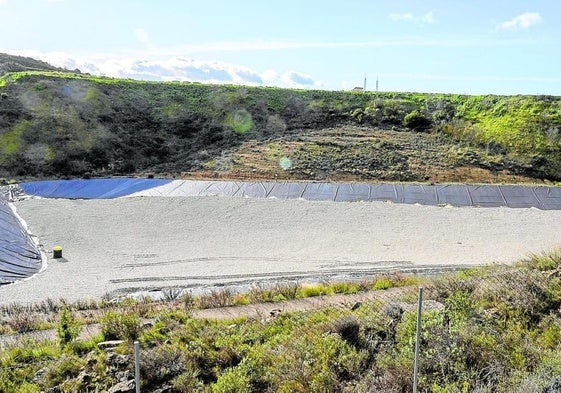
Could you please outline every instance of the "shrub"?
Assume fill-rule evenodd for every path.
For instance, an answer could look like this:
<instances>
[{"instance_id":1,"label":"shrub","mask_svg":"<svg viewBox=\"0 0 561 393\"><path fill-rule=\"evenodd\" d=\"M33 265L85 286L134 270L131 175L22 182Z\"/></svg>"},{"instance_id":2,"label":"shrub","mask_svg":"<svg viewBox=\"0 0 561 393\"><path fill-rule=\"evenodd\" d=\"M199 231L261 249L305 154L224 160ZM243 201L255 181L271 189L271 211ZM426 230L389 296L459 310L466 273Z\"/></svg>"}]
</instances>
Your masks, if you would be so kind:
<instances>
[{"instance_id":1,"label":"shrub","mask_svg":"<svg viewBox=\"0 0 561 393\"><path fill-rule=\"evenodd\" d=\"M205 391L204 387L204 383L198 379L199 373L197 369L192 367L188 366L188 369L175 378L172 382L172 386L179 391L184 392L201 392Z\"/></svg>"},{"instance_id":2,"label":"shrub","mask_svg":"<svg viewBox=\"0 0 561 393\"><path fill-rule=\"evenodd\" d=\"M350 345L357 348L361 345L360 330L360 324L358 320L353 316L345 316L341 317L334 321L333 326L333 330L338 333L341 338Z\"/></svg>"},{"instance_id":3,"label":"shrub","mask_svg":"<svg viewBox=\"0 0 561 393\"><path fill-rule=\"evenodd\" d=\"M227 371L219 377L217 381L212 387L212 393L250 393L251 391L249 384L250 380L248 376L242 368L237 367Z\"/></svg>"},{"instance_id":4,"label":"shrub","mask_svg":"<svg viewBox=\"0 0 561 393\"><path fill-rule=\"evenodd\" d=\"M403 120L403 124L404 126L413 130L420 130L422 131L427 129L431 126L431 122L430 118L426 117L423 113L417 110L414 110L405 116Z\"/></svg>"},{"instance_id":5,"label":"shrub","mask_svg":"<svg viewBox=\"0 0 561 393\"><path fill-rule=\"evenodd\" d=\"M383 290L391 288L394 286L392 282L387 278L380 278L373 282L372 289L375 290Z\"/></svg>"},{"instance_id":6,"label":"shrub","mask_svg":"<svg viewBox=\"0 0 561 393\"><path fill-rule=\"evenodd\" d=\"M281 133L285 131L287 127L285 122L284 121L280 116L276 115L271 115L273 116L268 116L267 121L264 132L267 134L277 134Z\"/></svg>"},{"instance_id":7,"label":"shrub","mask_svg":"<svg viewBox=\"0 0 561 393\"><path fill-rule=\"evenodd\" d=\"M336 283L331 284L332 290L333 288L334 293L341 294L354 294L359 292L360 290L360 286L358 283L338 282Z\"/></svg>"},{"instance_id":8,"label":"shrub","mask_svg":"<svg viewBox=\"0 0 561 393\"><path fill-rule=\"evenodd\" d=\"M114 311L108 311L102 318L101 322L102 326L102 334L105 340L117 340L115 339L132 340L138 338L140 331L140 322L137 314L127 313L122 313Z\"/></svg>"},{"instance_id":9,"label":"shrub","mask_svg":"<svg viewBox=\"0 0 561 393\"><path fill-rule=\"evenodd\" d=\"M76 322L67 307L63 306L61 309L57 331L58 340L61 345L65 345L73 341L78 337L80 330L80 326Z\"/></svg>"},{"instance_id":10,"label":"shrub","mask_svg":"<svg viewBox=\"0 0 561 393\"><path fill-rule=\"evenodd\" d=\"M184 370L184 364L181 359L181 355L179 349L170 345L166 345L151 349L143 349L140 361L141 374L144 381L143 386L147 388L151 386L156 387L180 375Z\"/></svg>"},{"instance_id":11,"label":"shrub","mask_svg":"<svg viewBox=\"0 0 561 393\"><path fill-rule=\"evenodd\" d=\"M44 374L41 379L41 385L45 388L51 388L59 385L64 382L69 383L71 379L77 377L85 363L84 359L73 355L64 355L55 361L50 363L46 369ZM69 391L79 391L77 390L66 390Z\"/></svg>"},{"instance_id":12,"label":"shrub","mask_svg":"<svg viewBox=\"0 0 561 393\"><path fill-rule=\"evenodd\" d=\"M13 315L7 322L8 326L16 333L24 333L32 331L37 330L40 323L39 318L35 315L31 313L27 312L22 312Z\"/></svg>"},{"instance_id":13,"label":"shrub","mask_svg":"<svg viewBox=\"0 0 561 393\"><path fill-rule=\"evenodd\" d=\"M236 298L236 294L230 289L227 288L222 290L214 290L209 294L200 296L195 302L196 307L200 309L216 308L223 307L228 307L234 305Z\"/></svg>"},{"instance_id":14,"label":"shrub","mask_svg":"<svg viewBox=\"0 0 561 393\"><path fill-rule=\"evenodd\" d=\"M241 109L236 111L229 113L226 117L223 124L229 127L236 133L241 134L245 133L250 130L253 126L253 120L251 115L246 109Z\"/></svg>"}]
</instances>

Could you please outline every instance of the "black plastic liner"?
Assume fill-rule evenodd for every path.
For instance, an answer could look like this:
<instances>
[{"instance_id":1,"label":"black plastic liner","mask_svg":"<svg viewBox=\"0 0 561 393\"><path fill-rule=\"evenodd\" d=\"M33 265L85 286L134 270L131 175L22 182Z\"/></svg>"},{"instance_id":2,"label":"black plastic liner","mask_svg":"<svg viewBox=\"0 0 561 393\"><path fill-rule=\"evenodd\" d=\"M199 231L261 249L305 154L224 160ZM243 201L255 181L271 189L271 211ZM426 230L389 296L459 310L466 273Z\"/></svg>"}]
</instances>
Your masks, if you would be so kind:
<instances>
[{"instance_id":1,"label":"black plastic liner","mask_svg":"<svg viewBox=\"0 0 561 393\"><path fill-rule=\"evenodd\" d=\"M8 194L3 189L0 193L0 285L12 283L29 277L37 273L41 270L42 264L41 254L37 247L8 204L6 197Z\"/></svg>"},{"instance_id":2,"label":"black plastic liner","mask_svg":"<svg viewBox=\"0 0 561 393\"><path fill-rule=\"evenodd\" d=\"M214 196L292 199L302 198L306 200L346 202L363 201L385 201L410 204L494 207L528 208L533 207L546 210L551 209L561 209L561 187L512 185L469 185L463 184L431 185L421 184L345 183L279 182L252 182L216 181L144 179L113 178L115 179L67 180L43 181L20 184L23 191L29 195L51 198L76 198L91 199L130 196Z\"/></svg>"},{"instance_id":3,"label":"black plastic liner","mask_svg":"<svg viewBox=\"0 0 561 393\"><path fill-rule=\"evenodd\" d=\"M176 181L167 186L144 191L140 195L183 196L205 196L216 195L238 197L293 199L301 198L306 200L346 202L367 201L386 201L396 203L417 204L437 206L442 205L486 207L535 208L546 210L561 210L561 187L507 185L467 185L461 184L439 185L405 184L377 184L355 183L348 184L292 182L232 182L210 181Z\"/></svg>"}]
</instances>

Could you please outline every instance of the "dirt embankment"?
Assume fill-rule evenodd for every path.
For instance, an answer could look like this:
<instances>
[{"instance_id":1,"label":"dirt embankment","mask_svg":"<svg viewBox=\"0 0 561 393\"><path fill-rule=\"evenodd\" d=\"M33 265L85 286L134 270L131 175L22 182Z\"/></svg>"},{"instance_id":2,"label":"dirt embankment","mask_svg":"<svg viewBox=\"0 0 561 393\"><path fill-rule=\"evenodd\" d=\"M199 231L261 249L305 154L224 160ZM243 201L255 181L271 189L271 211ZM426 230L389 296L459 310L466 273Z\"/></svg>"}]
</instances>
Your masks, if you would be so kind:
<instances>
[{"instance_id":1,"label":"dirt embankment","mask_svg":"<svg viewBox=\"0 0 561 393\"><path fill-rule=\"evenodd\" d=\"M527 173L528 168L485 150L458 146L457 141L443 134L412 132L402 129L388 129L347 125L334 128L298 130L265 140L250 140L228 150L217 160L211 162L206 170L184 172L182 178L200 178L287 180L308 180L350 182L375 181L403 181L439 183L540 183L544 180L534 178Z\"/></svg>"}]
</instances>

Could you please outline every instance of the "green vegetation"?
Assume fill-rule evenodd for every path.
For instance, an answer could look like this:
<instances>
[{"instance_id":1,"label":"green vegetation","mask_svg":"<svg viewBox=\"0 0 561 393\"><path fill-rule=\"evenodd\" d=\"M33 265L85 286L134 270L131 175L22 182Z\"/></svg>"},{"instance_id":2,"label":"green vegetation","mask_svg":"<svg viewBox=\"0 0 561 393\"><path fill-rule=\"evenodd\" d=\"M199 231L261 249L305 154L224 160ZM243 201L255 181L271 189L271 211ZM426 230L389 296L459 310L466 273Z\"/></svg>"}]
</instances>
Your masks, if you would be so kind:
<instances>
[{"instance_id":1,"label":"green vegetation","mask_svg":"<svg viewBox=\"0 0 561 393\"><path fill-rule=\"evenodd\" d=\"M109 78L53 70L11 72L0 77L0 177L105 176L144 172L177 174L188 171L207 171L242 144L251 140L282 144L287 134L296 141L308 131L347 126L367 127L373 130L395 130L413 135L419 131L433 134L438 139L454 145L457 151L468 150L476 153L470 161L443 163L451 166L469 165L493 171L507 170L516 175L553 180L561 180L561 100L556 97L530 96L472 96L406 93L389 93L299 90L172 82L161 83ZM386 177L397 180L423 180L422 175L410 171L411 152L402 152L400 144L396 144L392 163L388 164L386 158L376 159L378 146L356 140L345 143L333 136L327 136L319 143L302 145L288 157L295 167L284 172L312 179L325 177L332 172L367 178L382 178L386 173L379 166L390 165L394 174ZM359 166L351 170L347 169L359 157ZM491 161L484 159L486 154L494 156ZM329 162L322 162L324 153Z\"/></svg>"},{"instance_id":2,"label":"green vegetation","mask_svg":"<svg viewBox=\"0 0 561 393\"><path fill-rule=\"evenodd\" d=\"M80 331L80 327L73 317L71 313L64 305L61 309L57 331L57 335L59 340L59 343L63 346L68 344L75 340L78 336Z\"/></svg>"},{"instance_id":3,"label":"green vegetation","mask_svg":"<svg viewBox=\"0 0 561 393\"><path fill-rule=\"evenodd\" d=\"M379 291L382 300L360 303L348 308L341 307L294 313L285 312L261 319L236 318L227 320L197 319L190 314L198 299L185 298L168 305L127 300L119 306L113 305L90 322L100 321L102 334L61 346L55 341L26 339L0 351L0 392L43 391L56 387L62 392L106 391L124 376L132 377L132 339L140 340L142 384L144 390L166 389L171 392L191 391L196 392L334 392L411 391L416 312L415 298L416 284L393 292ZM426 310L423 314L419 389L424 392L541 392L556 384L561 374L561 317L559 310L561 303L561 251L533 256L512 266L498 265L469 269L424 280ZM249 301L273 301L282 297L288 299L334 293L352 293L370 288L385 288L416 283L406 276L384 276L367 283L339 283L300 287L284 286L243 294L211 295L231 299L244 297ZM125 341L112 350L98 348L96 344L104 340L117 338ZM63 307L58 316L60 328L70 316ZM140 318L148 318L149 323L142 323Z\"/></svg>"}]
</instances>

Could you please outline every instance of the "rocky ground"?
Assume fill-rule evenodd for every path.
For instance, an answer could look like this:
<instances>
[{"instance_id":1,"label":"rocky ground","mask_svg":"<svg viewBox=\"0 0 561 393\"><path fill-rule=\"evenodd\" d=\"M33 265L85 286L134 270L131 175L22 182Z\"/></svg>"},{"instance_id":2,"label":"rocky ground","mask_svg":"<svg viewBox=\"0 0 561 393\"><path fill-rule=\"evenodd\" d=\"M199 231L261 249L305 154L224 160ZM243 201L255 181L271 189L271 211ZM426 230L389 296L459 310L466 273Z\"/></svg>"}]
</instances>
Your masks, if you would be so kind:
<instances>
[{"instance_id":1,"label":"rocky ground","mask_svg":"<svg viewBox=\"0 0 561 393\"><path fill-rule=\"evenodd\" d=\"M334 128L295 130L274 138L263 140L249 140L227 151L218 159L209 160L203 166L207 169L182 173L184 178L274 179L291 180L352 181L384 181L446 183L536 183L541 181L526 174L529 168L511 161L488 150L474 147L459 147L458 142L443 134L407 131L403 129L386 129L348 125Z\"/></svg>"}]
</instances>

